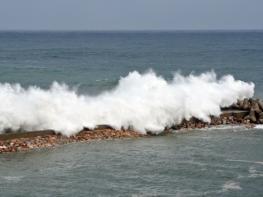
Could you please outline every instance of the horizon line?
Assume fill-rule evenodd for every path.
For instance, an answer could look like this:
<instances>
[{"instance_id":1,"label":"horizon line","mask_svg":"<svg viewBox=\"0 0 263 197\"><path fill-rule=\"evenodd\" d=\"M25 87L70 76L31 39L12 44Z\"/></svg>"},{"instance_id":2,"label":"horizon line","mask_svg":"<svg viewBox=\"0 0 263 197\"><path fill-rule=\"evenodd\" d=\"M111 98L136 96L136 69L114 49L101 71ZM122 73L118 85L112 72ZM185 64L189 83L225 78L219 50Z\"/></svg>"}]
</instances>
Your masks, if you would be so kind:
<instances>
[{"instance_id":1,"label":"horizon line","mask_svg":"<svg viewBox=\"0 0 263 197\"><path fill-rule=\"evenodd\" d=\"M113 30L107 29L97 29L99 30L91 29L71 29L73 30L67 29L0 29L0 32L125 32L123 33L128 32L242 32L247 32L256 31L258 32L263 31L263 27L262 29L258 28L252 29L222 29L218 28L220 29L136 29L111 29Z\"/></svg>"}]
</instances>

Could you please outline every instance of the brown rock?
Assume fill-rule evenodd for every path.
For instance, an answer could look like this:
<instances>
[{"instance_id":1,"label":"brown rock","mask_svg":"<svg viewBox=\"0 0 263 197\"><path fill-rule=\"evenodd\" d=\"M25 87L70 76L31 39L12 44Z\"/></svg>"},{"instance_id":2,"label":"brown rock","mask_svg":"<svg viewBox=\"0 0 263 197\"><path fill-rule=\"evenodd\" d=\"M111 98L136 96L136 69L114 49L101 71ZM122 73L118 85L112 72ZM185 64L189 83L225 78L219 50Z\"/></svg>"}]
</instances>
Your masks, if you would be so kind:
<instances>
[{"instance_id":1,"label":"brown rock","mask_svg":"<svg viewBox=\"0 0 263 197\"><path fill-rule=\"evenodd\" d=\"M255 111L257 114L261 113L262 111L259 106L259 104L255 101L252 102L251 110Z\"/></svg>"},{"instance_id":2,"label":"brown rock","mask_svg":"<svg viewBox=\"0 0 263 197\"><path fill-rule=\"evenodd\" d=\"M257 121L256 114L254 110L250 110L249 117L249 118L251 121L251 122L255 123Z\"/></svg>"},{"instance_id":3,"label":"brown rock","mask_svg":"<svg viewBox=\"0 0 263 197\"><path fill-rule=\"evenodd\" d=\"M243 109L246 110L248 110L250 108L250 104L248 99L244 99L243 105Z\"/></svg>"},{"instance_id":4,"label":"brown rock","mask_svg":"<svg viewBox=\"0 0 263 197\"><path fill-rule=\"evenodd\" d=\"M257 102L258 104L261 109L262 111L263 109L263 101L260 99L258 99Z\"/></svg>"},{"instance_id":5,"label":"brown rock","mask_svg":"<svg viewBox=\"0 0 263 197\"><path fill-rule=\"evenodd\" d=\"M245 100L238 100L237 105L238 103L239 109L243 109L244 101Z\"/></svg>"},{"instance_id":6,"label":"brown rock","mask_svg":"<svg viewBox=\"0 0 263 197\"><path fill-rule=\"evenodd\" d=\"M233 109L239 109L239 107L238 103L235 103L233 104L228 108Z\"/></svg>"}]
</instances>

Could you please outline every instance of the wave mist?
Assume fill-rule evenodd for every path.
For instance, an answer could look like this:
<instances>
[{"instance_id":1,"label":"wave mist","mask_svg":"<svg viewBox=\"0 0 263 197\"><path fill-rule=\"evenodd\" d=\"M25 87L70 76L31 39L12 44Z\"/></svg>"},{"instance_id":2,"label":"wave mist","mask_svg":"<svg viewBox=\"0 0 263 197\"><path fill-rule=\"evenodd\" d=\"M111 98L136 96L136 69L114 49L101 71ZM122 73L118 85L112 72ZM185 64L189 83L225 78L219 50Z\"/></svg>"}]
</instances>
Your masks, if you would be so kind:
<instances>
[{"instance_id":1,"label":"wave mist","mask_svg":"<svg viewBox=\"0 0 263 197\"><path fill-rule=\"evenodd\" d=\"M0 83L0 133L6 129L19 130L32 130L53 129L69 136L78 132L84 127L93 128L97 125L102 124L106 124L118 129L131 127L135 130L144 133L148 130L157 133L163 131L164 127L180 123L184 119L189 120L192 116L209 123L211 115L218 116L221 112L220 108L229 106L234 103L239 99L249 98L254 95L254 84L236 80L230 74L218 79L214 72L208 72L198 75L191 74L186 77L176 73L171 81L167 81L162 77L157 75L152 71L142 74L135 71L130 73L126 77L120 78L118 85L113 89L102 93L96 96L90 96L87 94L78 94L76 90L69 88L67 85L54 82L48 90L45 90L35 86L24 88L17 84Z\"/></svg>"}]
</instances>

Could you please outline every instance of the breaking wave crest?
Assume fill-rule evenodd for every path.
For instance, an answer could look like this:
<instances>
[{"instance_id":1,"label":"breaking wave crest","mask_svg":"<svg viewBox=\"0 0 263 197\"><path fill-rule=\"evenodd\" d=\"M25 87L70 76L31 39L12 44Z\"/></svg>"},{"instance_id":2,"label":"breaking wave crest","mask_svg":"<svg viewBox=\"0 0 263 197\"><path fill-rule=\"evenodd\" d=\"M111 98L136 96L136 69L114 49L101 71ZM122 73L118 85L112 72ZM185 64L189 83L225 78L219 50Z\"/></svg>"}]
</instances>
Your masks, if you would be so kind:
<instances>
[{"instance_id":1,"label":"breaking wave crest","mask_svg":"<svg viewBox=\"0 0 263 197\"><path fill-rule=\"evenodd\" d=\"M144 133L148 130L158 133L168 126L180 123L184 119L189 119L195 117L204 121L210 121L210 115L216 116L220 115L220 107L226 107L241 99L252 97L254 93L254 84L236 80L230 74L217 79L215 72L208 72L198 75L191 74L186 77L176 73L171 81L167 81L162 77L157 75L152 71L142 74L135 71L130 73L126 77L120 78L118 85L113 89L102 93L96 96L91 96L87 94L78 94L76 90L68 87L67 85L54 82L48 90L33 86L25 88L18 84L0 84L0 133L6 129L19 130L32 130L53 129L67 135L71 135L76 133L84 127L93 128L97 125L102 124L107 124L117 129L124 128L131 126L136 130Z\"/></svg>"}]
</instances>

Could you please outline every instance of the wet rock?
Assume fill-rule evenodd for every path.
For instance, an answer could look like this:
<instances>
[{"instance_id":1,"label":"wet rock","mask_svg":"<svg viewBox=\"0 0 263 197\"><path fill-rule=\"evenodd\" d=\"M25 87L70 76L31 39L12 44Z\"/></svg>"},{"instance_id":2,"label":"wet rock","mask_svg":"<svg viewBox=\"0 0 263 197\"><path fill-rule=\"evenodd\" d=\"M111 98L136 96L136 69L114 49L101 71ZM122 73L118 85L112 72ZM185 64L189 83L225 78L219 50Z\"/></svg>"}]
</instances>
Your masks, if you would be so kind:
<instances>
[{"instance_id":1,"label":"wet rock","mask_svg":"<svg viewBox=\"0 0 263 197\"><path fill-rule=\"evenodd\" d=\"M255 111L257 114L261 113L262 111L259 106L257 102L256 101L252 101L251 108L251 110Z\"/></svg>"},{"instance_id":2,"label":"wet rock","mask_svg":"<svg viewBox=\"0 0 263 197\"><path fill-rule=\"evenodd\" d=\"M261 110L263 110L263 101L260 99L258 99L257 102Z\"/></svg>"},{"instance_id":3,"label":"wet rock","mask_svg":"<svg viewBox=\"0 0 263 197\"><path fill-rule=\"evenodd\" d=\"M64 144L72 142L83 141L98 140L102 139L121 138L126 138L141 137L145 135L138 133L134 131L129 130L121 131L123 130L103 129L96 129L98 130L88 131L84 130L80 132L74 136L69 137L63 136L59 134L55 134L44 136L34 136L25 138L21 138L9 140L0 141L0 153L7 152L11 152L24 151L35 148L53 147L60 144Z\"/></svg>"},{"instance_id":4,"label":"wet rock","mask_svg":"<svg viewBox=\"0 0 263 197\"><path fill-rule=\"evenodd\" d=\"M229 108L228 106L228 109L239 109L240 107L238 103L236 103L232 104Z\"/></svg>"},{"instance_id":5,"label":"wet rock","mask_svg":"<svg viewBox=\"0 0 263 197\"><path fill-rule=\"evenodd\" d=\"M243 109L244 104L244 100L238 100L237 105L238 105L238 109Z\"/></svg>"},{"instance_id":6,"label":"wet rock","mask_svg":"<svg viewBox=\"0 0 263 197\"><path fill-rule=\"evenodd\" d=\"M244 120L244 124L250 124L250 120L249 119L245 119L247 120Z\"/></svg>"},{"instance_id":7,"label":"wet rock","mask_svg":"<svg viewBox=\"0 0 263 197\"><path fill-rule=\"evenodd\" d=\"M251 109L250 108L250 104L248 99L244 99L244 100L243 104L242 109L247 110Z\"/></svg>"},{"instance_id":8,"label":"wet rock","mask_svg":"<svg viewBox=\"0 0 263 197\"><path fill-rule=\"evenodd\" d=\"M0 149L4 149L8 148L4 145L2 145L1 147L0 145Z\"/></svg>"},{"instance_id":9,"label":"wet rock","mask_svg":"<svg viewBox=\"0 0 263 197\"><path fill-rule=\"evenodd\" d=\"M250 116L248 115L244 117L244 120L250 120Z\"/></svg>"},{"instance_id":10,"label":"wet rock","mask_svg":"<svg viewBox=\"0 0 263 197\"><path fill-rule=\"evenodd\" d=\"M229 124L229 122L228 117L224 117L222 120L222 124Z\"/></svg>"},{"instance_id":11,"label":"wet rock","mask_svg":"<svg viewBox=\"0 0 263 197\"><path fill-rule=\"evenodd\" d=\"M30 134L19 134L20 138L13 139L7 137L0 139L0 153L5 152L10 152L23 151L34 148L53 147L58 145L63 144L74 142L83 142L93 140L97 140L117 138L125 138L142 137L144 135L134 131L134 128L130 127L117 130L108 125L99 125L93 130L85 128L77 134L70 137L64 136L60 134L52 132L48 132L44 135L39 136L34 134L34 132ZM204 122L195 118L191 118L190 120L183 120L180 124L174 125L170 127L166 127L162 134L167 134L173 130L186 129L192 129L208 127L215 125L228 124L242 124L248 127L253 127L253 123L258 123L263 124L263 101L254 99L244 99L239 101L228 108L225 108L226 111L222 113L220 117L211 117L211 122ZM150 135L153 135L152 131L147 133Z\"/></svg>"},{"instance_id":12,"label":"wet rock","mask_svg":"<svg viewBox=\"0 0 263 197\"><path fill-rule=\"evenodd\" d=\"M249 117L249 118L251 121L251 122L255 123L257 121L256 114L254 110L250 110Z\"/></svg>"}]
</instances>

